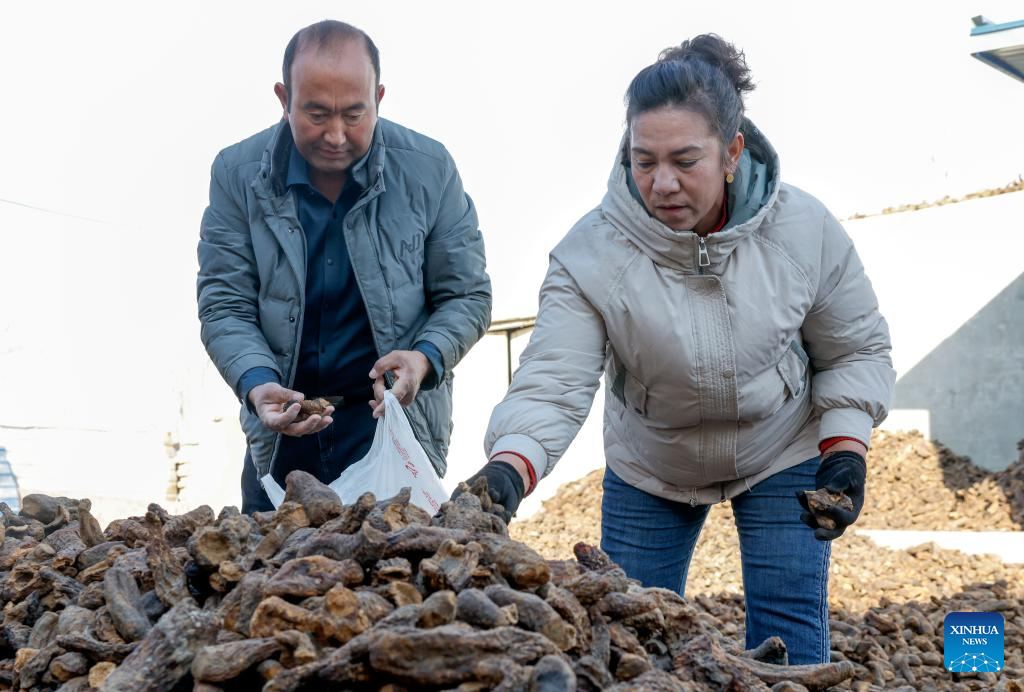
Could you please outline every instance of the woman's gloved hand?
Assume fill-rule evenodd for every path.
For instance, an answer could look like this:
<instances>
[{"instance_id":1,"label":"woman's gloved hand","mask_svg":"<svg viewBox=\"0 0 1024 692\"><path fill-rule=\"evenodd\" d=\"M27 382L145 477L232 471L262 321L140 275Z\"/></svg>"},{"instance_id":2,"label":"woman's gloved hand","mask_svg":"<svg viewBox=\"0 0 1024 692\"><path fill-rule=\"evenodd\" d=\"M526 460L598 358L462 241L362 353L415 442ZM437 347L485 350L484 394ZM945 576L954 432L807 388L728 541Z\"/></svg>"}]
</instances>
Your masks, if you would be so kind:
<instances>
[{"instance_id":1,"label":"woman's gloved hand","mask_svg":"<svg viewBox=\"0 0 1024 692\"><path fill-rule=\"evenodd\" d=\"M522 476L510 463L495 460L487 463L482 469L465 481L467 485L472 486L474 481L481 477L486 477L488 485L488 493L494 503L501 504L504 508L504 513L499 513L506 523L510 522L525 494L525 486ZM452 495L452 499L457 498L461 491L457 488Z\"/></svg>"},{"instance_id":2,"label":"woman's gloved hand","mask_svg":"<svg viewBox=\"0 0 1024 692\"><path fill-rule=\"evenodd\" d=\"M843 493L854 503L852 510L834 507L822 512L835 522L835 529L821 528L809 506L805 495L802 491L797 493L797 498L804 510L800 517L801 521L814 530L815 537L819 540L832 540L842 535L846 529L856 521L863 507L865 497L866 465L864 456L852 451L839 451L825 456L816 475L816 489L824 489L833 494Z\"/></svg>"}]
</instances>

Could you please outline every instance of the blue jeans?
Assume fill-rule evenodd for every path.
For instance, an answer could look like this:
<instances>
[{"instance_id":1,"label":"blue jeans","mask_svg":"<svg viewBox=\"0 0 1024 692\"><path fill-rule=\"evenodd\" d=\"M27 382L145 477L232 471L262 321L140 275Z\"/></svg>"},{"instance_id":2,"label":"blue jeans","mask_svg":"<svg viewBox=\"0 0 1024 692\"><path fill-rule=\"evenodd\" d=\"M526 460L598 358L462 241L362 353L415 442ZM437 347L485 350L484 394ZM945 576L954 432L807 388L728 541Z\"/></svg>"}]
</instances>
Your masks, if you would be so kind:
<instances>
[{"instance_id":1,"label":"blue jeans","mask_svg":"<svg viewBox=\"0 0 1024 692\"><path fill-rule=\"evenodd\" d=\"M828 590L830 543L816 540L812 530L798 520L802 510L794 494L800 490L813 489L820 458L816 457L766 479L731 500L740 543L746 610L746 648L752 648L776 634L786 642L791 664L823 663L829 661ZM626 573L646 586L668 588L683 596L689 562L710 506L693 506L656 497L627 484L607 467L603 480L602 548Z\"/></svg>"}]
</instances>

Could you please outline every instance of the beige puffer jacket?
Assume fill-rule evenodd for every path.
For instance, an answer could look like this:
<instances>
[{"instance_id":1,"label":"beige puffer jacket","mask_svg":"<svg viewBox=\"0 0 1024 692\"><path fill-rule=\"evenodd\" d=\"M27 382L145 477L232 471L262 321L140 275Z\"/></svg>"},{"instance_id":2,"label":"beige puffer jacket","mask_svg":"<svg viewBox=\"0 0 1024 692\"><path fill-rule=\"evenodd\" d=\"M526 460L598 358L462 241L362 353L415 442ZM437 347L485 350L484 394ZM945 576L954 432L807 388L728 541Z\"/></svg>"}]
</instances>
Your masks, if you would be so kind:
<instances>
[{"instance_id":1,"label":"beige puffer jacket","mask_svg":"<svg viewBox=\"0 0 1024 692\"><path fill-rule=\"evenodd\" d=\"M853 244L835 218L811 195L779 181L778 159L770 144L749 121L743 123L747 146L737 179L730 187L730 223L705 240L692 232L676 232L651 217L627 187L628 168L617 158L601 205L583 217L551 253L550 267L541 290L537 324L504 400L493 411L485 441L485 452L513 451L530 459L539 475L549 473L575 436L589 412L602 372L606 382L604 433L607 465L630 485L671 500L707 505L739 494L766 477L817 455L817 441L839 435L869 441L871 428L885 419L894 382L888 330Z\"/></svg>"}]
</instances>

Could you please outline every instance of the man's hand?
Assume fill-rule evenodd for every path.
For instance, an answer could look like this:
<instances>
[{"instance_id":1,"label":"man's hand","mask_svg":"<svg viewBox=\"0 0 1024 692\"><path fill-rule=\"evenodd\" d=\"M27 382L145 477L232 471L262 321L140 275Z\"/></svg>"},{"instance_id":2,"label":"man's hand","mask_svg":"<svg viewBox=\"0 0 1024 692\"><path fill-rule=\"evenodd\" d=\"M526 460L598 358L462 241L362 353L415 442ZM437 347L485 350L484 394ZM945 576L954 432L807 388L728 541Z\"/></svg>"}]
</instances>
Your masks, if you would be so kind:
<instances>
[{"instance_id":1,"label":"man's hand","mask_svg":"<svg viewBox=\"0 0 1024 692\"><path fill-rule=\"evenodd\" d=\"M272 431L296 437L317 433L333 423L331 415L335 408L330 405L323 415L314 414L301 421L297 421L300 411L300 404L294 403L285 410L285 403L302 401L305 397L302 393L287 389L276 383L270 382L251 388L249 395L249 399L264 426Z\"/></svg>"},{"instance_id":2,"label":"man's hand","mask_svg":"<svg viewBox=\"0 0 1024 692\"><path fill-rule=\"evenodd\" d=\"M374 365L368 376L373 380L374 400L369 402L375 419L384 415L384 393L387 387L383 376L387 372L392 372L395 378L392 388L392 393L402 406L408 406L415 398L423 381L432 367L427 357L420 351L395 350L380 358Z\"/></svg>"},{"instance_id":3,"label":"man's hand","mask_svg":"<svg viewBox=\"0 0 1024 692\"><path fill-rule=\"evenodd\" d=\"M835 506L823 513L835 522L835 529L827 529L820 526L809 506L803 492L797 492L797 498L804 510L800 517L802 522L814 529L814 535L819 540L832 540L842 535L846 529L856 521L863 507L865 498L866 468L865 457L861 454L852 450L834 451L832 446L825 455L816 475L816 489L824 489L833 494L843 493L853 502L853 510L847 510Z\"/></svg>"},{"instance_id":4,"label":"man's hand","mask_svg":"<svg viewBox=\"0 0 1024 692\"><path fill-rule=\"evenodd\" d=\"M503 505L505 512L501 515L506 524L510 522L525 494L526 486L520 472L510 464L504 461L492 460L485 465L482 469L465 481L467 485L472 486L474 481L480 477L485 477L488 482L488 492L493 502ZM452 495L453 500L461 493L457 488Z\"/></svg>"}]
</instances>

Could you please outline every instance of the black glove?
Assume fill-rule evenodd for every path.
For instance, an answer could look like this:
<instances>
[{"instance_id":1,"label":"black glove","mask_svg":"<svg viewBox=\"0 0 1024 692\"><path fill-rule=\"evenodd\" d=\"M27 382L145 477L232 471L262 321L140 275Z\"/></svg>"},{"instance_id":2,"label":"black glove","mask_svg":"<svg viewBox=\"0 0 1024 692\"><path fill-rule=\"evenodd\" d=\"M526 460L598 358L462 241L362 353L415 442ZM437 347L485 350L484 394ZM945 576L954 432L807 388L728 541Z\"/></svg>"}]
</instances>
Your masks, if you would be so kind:
<instances>
[{"instance_id":1,"label":"black glove","mask_svg":"<svg viewBox=\"0 0 1024 692\"><path fill-rule=\"evenodd\" d=\"M505 513L495 512L503 518L506 523L510 522L525 494L525 487L521 474L511 465L502 461L490 461L479 471L466 481L467 485L472 486L474 481L481 477L486 477L488 485L488 493L494 503L500 504L504 507ZM452 499L456 499L461 492L457 488L452 495Z\"/></svg>"},{"instance_id":2,"label":"black glove","mask_svg":"<svg viewBox=\"0 0 1024 692\"><path fill-rule=\"evenodd\" d=\"M842 535L846 529L856 521L863 507L865 495L866 465L864 457L854 451L840 451L827 455L822 461L816 476L816 489L825 489L832 493L843 493L853 501L853 510L846 510L836 506L822 513L834 520L836 525L834 529L821 528L809 507L804 492L797 492L797 498L805 511L800 516L801 521L811 528L815 529L814 534L819 541L832 540Z\"/></svg>"}]
</instances>

